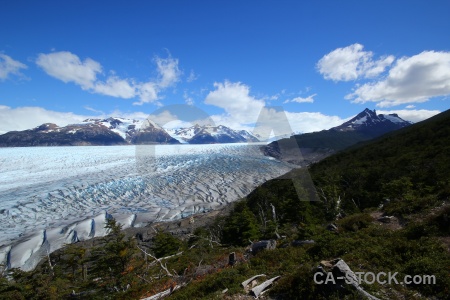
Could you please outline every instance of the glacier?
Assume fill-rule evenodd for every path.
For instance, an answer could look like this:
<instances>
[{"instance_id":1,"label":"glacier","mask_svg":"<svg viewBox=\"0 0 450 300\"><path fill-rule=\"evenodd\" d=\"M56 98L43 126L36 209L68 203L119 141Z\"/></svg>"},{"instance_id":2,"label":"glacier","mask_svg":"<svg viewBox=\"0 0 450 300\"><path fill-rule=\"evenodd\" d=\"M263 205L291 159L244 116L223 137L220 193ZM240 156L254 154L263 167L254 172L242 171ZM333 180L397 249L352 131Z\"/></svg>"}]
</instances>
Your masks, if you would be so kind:
<instances>
[{"instance_id":1,"label":"glacier","mask_svg":"<svg viewBox=\"0 0 450 300\"><path fill-rule=\"evenodd\" d=\"M216 209L223 205L239 199L267 180L277 177L291 170L293 166L262 155L259 149L261 144L244 144L107 146L0 148L0 262L10 268L33 269L44 256L62 247L66 244L106 235L105 222L112 216L125 227L143 227L150 222L183 218L192 214Z\"/></svg>"}]
</instances>

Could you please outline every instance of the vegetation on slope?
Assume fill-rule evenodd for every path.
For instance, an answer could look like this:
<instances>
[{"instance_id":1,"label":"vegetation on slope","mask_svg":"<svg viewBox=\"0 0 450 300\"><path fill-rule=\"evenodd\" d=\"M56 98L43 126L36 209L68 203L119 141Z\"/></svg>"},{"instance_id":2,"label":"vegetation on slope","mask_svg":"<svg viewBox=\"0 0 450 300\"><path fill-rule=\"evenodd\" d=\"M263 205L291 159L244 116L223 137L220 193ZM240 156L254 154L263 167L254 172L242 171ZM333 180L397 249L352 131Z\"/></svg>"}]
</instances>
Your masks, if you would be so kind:
<instances>
[{"instance_id":1,"label":"vegetation on slope","mask_svg":"<svg viewBox=\"0 0 450 300\"><path fill-rule=\"evenodd\" d=\"M443 201L447 201L450 195L450 110L428 120L391 133L365 145L351 149L330 157L312 166L310 170L316 185L325 191L326 196L332 198L341 197L343 209L348 213L371 207L376 207L384 202L386 203L385 211L389 214L395 214L401 216L423 211L422 209L434 207Z\"/></svg>"}]
</instances>

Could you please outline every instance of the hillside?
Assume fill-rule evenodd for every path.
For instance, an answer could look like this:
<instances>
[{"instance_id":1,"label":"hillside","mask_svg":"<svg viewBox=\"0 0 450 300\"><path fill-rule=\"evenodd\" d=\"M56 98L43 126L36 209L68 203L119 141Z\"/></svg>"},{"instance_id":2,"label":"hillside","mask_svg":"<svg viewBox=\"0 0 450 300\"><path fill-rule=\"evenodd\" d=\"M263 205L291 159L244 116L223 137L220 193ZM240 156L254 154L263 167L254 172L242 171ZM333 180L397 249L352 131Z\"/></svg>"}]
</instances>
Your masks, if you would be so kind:
<instances>
[{"instance_id":1,"label":"hillside","mask_svg":"<svg viewBox=\"0 0 450 300\"><path fill-rule=\"evenodd\" d=\"M308 165L355 144L375 138L385 134L411 125L412 123L404 120L396 114L391 114L387 115L381 114L377 115L375 110L365 109L356 116L340 125L327 130L316 132L295 135L287 139L283 139L273 142L261 148L264 154L282 160L301 165ZM293 146L301 150L302 157L292 152Z\"/></svg>"},{"instance_id":2,"label":"hillside","mask_svg":"<svg viewBox=\"0 0 450 300\"><path fill-rule=\"evenodd\" d=\"M259 299L449 299L450 291L450 153L450 110L434 117L332 156L306 169L297 169L263 184L241 201L236 202L228 215L217 216L199 227L192 225L203 217L195 216L175 223L144 228L131 239L125 238L115 223L111 221L111 234L88 248L73 245L42 263L39 269L29 273L12 271L13 281L1 281L0 296L19 299L40 299L72 297L87 299L111 298L116 299L139 299L165 292L169 299L251 299L250 292L241 285L243 281L256 275L263 274L251 288L270 278L278 279ZM396 279L400 282L406 276L432 275L436 280L435 284L395 283L397 282L347 284L342 280L321 285L314 282L316 272L343 276L343 264L354 272L397 273ZM309 175L313 180L317 194L311 188ZM261 245L271 245L267 250L258 250Z\"/></svg>"},{"instance_id":3,"label":"hillside","mask_svg":"<svg viewBox=\"0 0 450 300\"><path fill-rule=\"evenodd\" d=\"M373 141L359 145L328 158L314 165L310 169L318 185L335 186L342 195L346 195L342 204L352 206L344 200L352 199L358 203L361 209L378 205L387 198L395 202L402 190L405 195L413 191L420 197L432 194L442 200L450 196L450 111L446 111L429 119L406 128L393 132ZM396 193L392 181L399 185L399 189ZM405 190L408 186L410 190Z\"/></svg>"}]
</instances>

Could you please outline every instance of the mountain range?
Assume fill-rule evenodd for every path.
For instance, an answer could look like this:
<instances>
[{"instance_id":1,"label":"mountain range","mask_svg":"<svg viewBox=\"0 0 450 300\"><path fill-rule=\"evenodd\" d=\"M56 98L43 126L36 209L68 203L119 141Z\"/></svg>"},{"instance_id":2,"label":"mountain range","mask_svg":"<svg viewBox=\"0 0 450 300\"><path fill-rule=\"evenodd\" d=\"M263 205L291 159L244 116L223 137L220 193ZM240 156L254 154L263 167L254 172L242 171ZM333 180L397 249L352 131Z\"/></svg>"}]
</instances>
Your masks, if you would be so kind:
<instances>
[{"instance_id":1,"label":"mountain range","mask_svg":"<svg viewBox=\"0 0 450 300\"><path fill-rule=\"evenodd\" d=\"M75 146L98 145L117 145L140 144L178 144L182 143L195 144L228 143L251 142L259 142L258 138L244 130L234 130L222 125L217 126L207 125L201 126L197 124L187 128L181 128L174 130L166 130L151 120L136 120L110 117L106 119L87 119L80 123L60 127L52 123L46 123L29 130L19 131L10 131L0 136L0 147L48 146Z\"/></svg>"},{"instance_id":2,"label":"mountain range","mask_svg":"<svg viewBox=\"0 0 450 300\"><path fill-rule=\"evenodd\" d=\"M199 144L220 143L229 143L252 142L259 142L258 138L254 136L248 132L244 130L237 131L222 125L216 126L207 125L203 126L197 124L191 127L168 130L169 134L176 139L181 143Z\"/></svg>"},{"instance_id":3,"label":"mountain range","mask_svg":"<svg viewBox=\"0 0 450 300\"><path fill-rule=\"evenodd\" d=\"M414 123L404 120L396 114L377 114L375 110L371 110L367 108L349 120L340 125L327 130L296 135L273 142L261 148L264 154L281 160L300 165L307 165L320 160L338 151L342 150L360 142L370 140L392 131L406 127Z\"/></svg>"},{"instance_id":4,"label":"mountain range","mask_svg":"<svg viewBox=\"0 0 450 300\"><path fill-rule=\"evenodd\" d=\"M165 129L149 119L143 120L137 120L111 117L104 119L87 119L82 122L61 127L52 123L46 123L29 130L8 132L0 136L0 147L49 146L64 146L154 144L202 144L259 142L258 137L244 130L234 130L223 125L200 125L196 124L190 127L174 129ZM279 159L302 165L317 161L337 151L341 150L359 142L372 139L388 132L408 126L413 123L404 120L396 114L381 114L377 115L375 110L366 109L357 115L339 126L317 132L302 134L298 134L272 142L261 148L264 154ZM299 148L302 155L297 152Z\"/></svg>"}]
</instances>

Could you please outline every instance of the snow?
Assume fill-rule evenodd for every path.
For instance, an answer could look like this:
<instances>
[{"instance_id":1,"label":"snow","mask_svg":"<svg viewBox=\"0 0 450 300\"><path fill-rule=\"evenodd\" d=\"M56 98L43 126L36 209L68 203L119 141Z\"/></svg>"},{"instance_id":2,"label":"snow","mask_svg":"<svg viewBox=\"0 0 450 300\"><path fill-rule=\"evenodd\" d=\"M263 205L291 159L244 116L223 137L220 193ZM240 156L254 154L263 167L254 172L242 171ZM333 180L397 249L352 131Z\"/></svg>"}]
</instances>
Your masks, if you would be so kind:
<instances>
[{"instance_id":1,"label":"snow","mask_svg":"<svg viewBox=\"0 0 450 300\"><path fill-rule=\"evenodd\" d=\"M176 139L181 143L185 144L189 142L197 133L208 134L215 138L226 136L233 138L237 140L248 139L252 138L256 139L257 138L246 131L238 131L234 130L222 125L217 126L207 125L201 126L195 125L188 128L166 129L166 131L172 138Z\"/></svg>"},{"instance_id":2,"label":"snow","mask_svg":"<svg viewBox=\"0 0 450 300\"><path fill-rule=\"evenodd\" d=\"M365 116L359 119L354 121L353 124L361 125L366 123L367 119L367 116Z\"/></svg>"},{"instance_id":3,"label":"snow","mask_svg":"<svg viewBox=\"0 0 450 300\"><path fill-rule=\"evenodd\" d=\"M188 140L195 136L195 128L191 127L189 128L170 129L166 129L166 132L173 138L177 140L181 143L184 144L188 143Z\"/></svg>"},{"instance_id":4,"label":"snow","mask_svg":"<svg viewBox=\"0 0 450 300\"><path fill-rule=\"evenodd\" d=\"M263 156L259 150L260 144L216 144L208 145L115 146L79 147L44 147L0 148L0 263L5 262L11 267L19 267L25 270L32 270L42 256L61 247L65 244L107 234L104 227L106 221L111 215L126 227L141 227L150 221L182 218L194 213L211 210L242 197L267 180L281 175L290 170L291 166Z\"/></svg>"},{"instance_id":5,"label":"snow","mask_svg":"<svg viewBox=\"0 0 450 300\"><path fill-rule=\"evenodd\" d=\"M149 124L157 128L160 128L160 126L153 122L149 120L137 120L122 118L115 117L111 117L106 119L88 119L78 124L78 125L102 125L121 136L125 141L127 138L127 134L130 125L135 125L135 130L139 130L143 126L149 126Z\"/></svg>"},{"instance_id":6,"label":"snow","mask_svg":"<svg viewBox=\"0 0 450 300\"><path fill-rule=\"evenodd\" d=\"M381 115L386 119L394 123L403 123L406 122L398 117L392 115L386 114Z\"/></svg>"}]
</instances>

